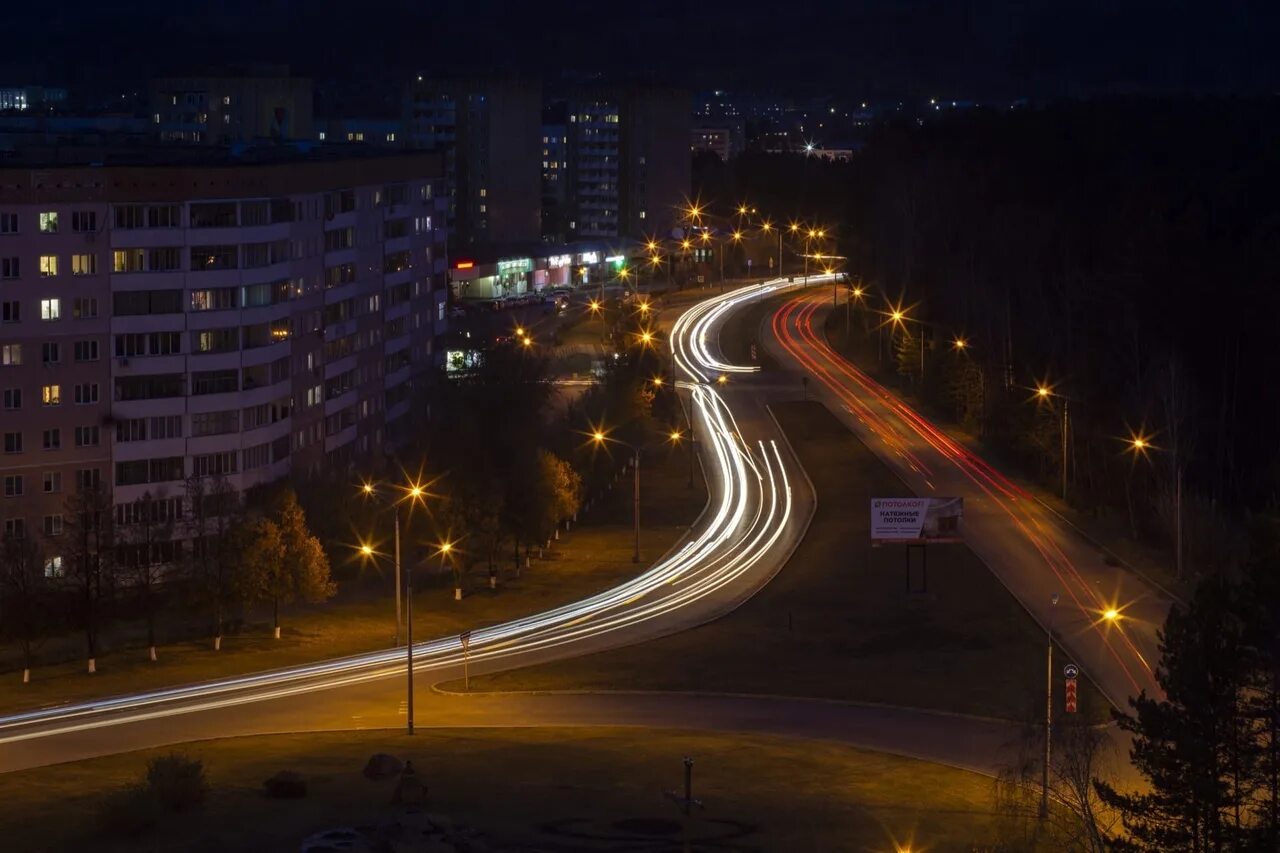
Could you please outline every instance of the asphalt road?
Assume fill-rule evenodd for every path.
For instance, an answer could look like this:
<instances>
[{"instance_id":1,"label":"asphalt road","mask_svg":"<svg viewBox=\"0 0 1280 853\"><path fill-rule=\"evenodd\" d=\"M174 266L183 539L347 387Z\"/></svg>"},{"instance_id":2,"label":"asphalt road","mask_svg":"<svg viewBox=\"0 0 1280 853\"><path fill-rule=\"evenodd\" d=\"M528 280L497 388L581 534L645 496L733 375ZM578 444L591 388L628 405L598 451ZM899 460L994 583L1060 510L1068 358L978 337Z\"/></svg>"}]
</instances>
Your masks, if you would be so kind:
<instances>
[{"instance_id":1,"label":"asphalt road","mask_svg":"<svg viewBox=\"0 0 1280 853\"><path fill-rule=\"evenodd\" d=\"M1055 637L1113 704L1125 709L1128 698L1145 689L1149 695L1162 695L1151 671L1158 659L1157 634L1172 600L1130 571L1106 564L1103 553L1017 481L1002 474L830 348L823 332L825 315L832 309L832 292L824 286L793 297L763 322L759 337L783 366L811 377L808 388L897 473L916 496L964 497L964 539L1041 625L1052 628ZM1055 691L1062 691L1062 661L1055 662ZM1102 615L1113 607L1123 614L1111 622ZM1051 604L1054 593L1061 596L1057 605ZM870 512L870 507L850 511Z\"/></svg>"},{"instance_id":2,"label":"asphalt road","mask_svg":"<svg viewBox=\"0 0 1280 853\"><path fill-rule=\"evenodd\" d=\"M765 405L767 396L754 393L748 382L723 386L711 381L721 367L714 340L723 314L718 296L689 308L674 325L671 337L684 379L709 494L709 504L690 532L675 548L636 579L575 604L472 633L468 655L472 673L496 671L635 643L691 627L726 613L751 596L779 570L799 542L813 510L814 496ZM389 650L344 659L200 684L67 705L0 717L0 772L194 739L263 732L399 725L406 669L403 651ZM428 702L429 684L458 676L463 653L457 636L415 643L419 725L461 725L475 712L464 700ZM487 725L526 725L531 721L510 702L495 706ZM565 697L543 701L563 715L590 714L595 700ZM680 724L657 715L644 724ZM616 714L594 718L616 724ZM429 613L418 617L429 626Z\"/></svg>"}]
</instances>

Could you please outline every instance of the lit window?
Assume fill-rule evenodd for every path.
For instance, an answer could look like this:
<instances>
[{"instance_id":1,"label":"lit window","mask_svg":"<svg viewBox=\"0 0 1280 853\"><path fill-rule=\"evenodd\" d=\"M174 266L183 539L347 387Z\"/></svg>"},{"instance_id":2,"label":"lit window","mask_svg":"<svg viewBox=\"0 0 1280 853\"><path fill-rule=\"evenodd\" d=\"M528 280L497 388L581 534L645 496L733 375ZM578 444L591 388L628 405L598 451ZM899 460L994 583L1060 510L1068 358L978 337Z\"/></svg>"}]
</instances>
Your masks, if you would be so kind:
<instances>
[{"instance_id":1,"label":"lit window","mask_svg":"<svg viewBox=\"0 0 1280 853\"><path fill-rule=\"evenodd\" d=\"M43 277L51 277L57 275L57 256L51 255L42 255L40 258L40 275Z\"/></svg>"},{"instance_id":2,"label":"lit window","mask_svg":"<svg viewBox=\"0 0 1280 853\"><path fill-rule=\"evenodd\" d=\"M58 212L39 212L39 231L43 233L58 233Z\"/></svg>"},{"instance_id":3,"label":"lit window","mask_svg":"<svg viewBox=\"0 0 1280 853\"><path fill-rule=\"evenodd\" d=\"M485 188L480 188L479 192L479 196L483 198L488 196L487 195L487 189Z\"/></svg>"},{"instance_id":4,"label":"lit window","mask_svg":"<svg viewBox=\"0 0 1280 853\"><path fill-rule=\"evenodd\" d=\"M646 217L646 212L642 210L642 211L639 212L639 219L644 220Z\"/></svg>"},{"instance_id":5,"label":"lit window","mask_svg":"<svg viewBox=\"0 0 1280 853\"><path fill-rule=\"evenodd\" d=\"M41 319L45 321L54 321L60 319L60 299L41 299Z\"/></svg>"},{"instance_id":6,"label":"lit window","mask_svg":"<svg viewBox=\"0 0 1280 853\"><path fill-rule=\"evenodd\" d=\"M326 137L326 133L324 131L320 131L318 135L319 141L325 141Z\"/></svg>"},{"instance_id":7,"label":"lit window","mask_svg":"<svg viewBox=\"0 0 1280 853\"><path fill-rule=\"evenodd\" d=\"M7 366L20 366L22 363L22 345L18 343L0 345L0 365Z\"/></svg>"},{"instance_id":8,"label":"lit window","mask_svg":"<svg viewBox=\"0 0 1280 853\"><path fill-rule=\"evenodd\" d=\"M71 256L72 266L72 275L91 275L96 273L96 255L90 254L77 254Z\"/></svg>"},{"instance_id":9,"label":"lit window","mask_svg":"<svg viewBox=\"0 0 1280 853\"><path fill-rule=\"evenodd\" d=\"M386 142L395 142L395 133L386 133Z\"/></svg>"},{"instance_id":10,"label":"lit window","mask_svg":"<svg viewBox=\"0 0 1280 853\"><path fill-rule=\"evenodd\" d=\"M44 573L46 578L58 578L64 576L63 559L59 554L45 559L44 564Z\"/></svg>"},{"instance_id":11,"label":"lit window","mask_svg":"<svg viewBox=\"0 0 1280 853\"><path fill-rule=\"evenodd\" d=\"M60 385L46 385L42 387L42 403L46 406L56 406L60 405Z\"/></svg>"},{"instance_id":12,"label":"lit window","mask_svg":"<svg viewBox=\"0 0 1280 853\"><path fill-rule=\"evenodd\" d=\"M230 105L231 101L230 96L224 95L222 99L223 105Z\"/></svg>"}]
</instances>

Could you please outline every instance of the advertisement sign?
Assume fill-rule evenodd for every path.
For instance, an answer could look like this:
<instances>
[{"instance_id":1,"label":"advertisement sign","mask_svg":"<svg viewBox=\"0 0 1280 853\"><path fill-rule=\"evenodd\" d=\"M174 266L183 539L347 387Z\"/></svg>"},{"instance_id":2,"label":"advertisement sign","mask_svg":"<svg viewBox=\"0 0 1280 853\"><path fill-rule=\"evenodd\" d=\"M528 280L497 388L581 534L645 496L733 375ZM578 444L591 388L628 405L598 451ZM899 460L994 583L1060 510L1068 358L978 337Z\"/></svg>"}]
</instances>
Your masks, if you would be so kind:
<instances>
[{"instance_id":1,"label":"advertisement sign","mask_svg":"<svg viewBox=\"0 0 1280 853\"><path fill-rule=\"evenodd\" d=\"M897 543L916 544L958 542L962 541L963 498L873 498L871 502L871 543Z\"/></svg>"}]
</instances>

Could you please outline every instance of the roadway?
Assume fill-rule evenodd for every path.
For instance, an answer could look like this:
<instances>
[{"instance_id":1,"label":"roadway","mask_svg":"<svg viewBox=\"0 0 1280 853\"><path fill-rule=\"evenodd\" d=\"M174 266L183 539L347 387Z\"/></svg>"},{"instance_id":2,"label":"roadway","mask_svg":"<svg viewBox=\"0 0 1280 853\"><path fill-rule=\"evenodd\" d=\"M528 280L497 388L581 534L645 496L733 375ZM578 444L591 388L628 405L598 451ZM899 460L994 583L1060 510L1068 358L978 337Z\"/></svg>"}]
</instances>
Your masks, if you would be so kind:
<instances>
[{"instance_id":1,"label":"roadway","mask_svg":"<svg viewBox=\"0 0 1280 853\"><path fill-rule=\"evenodd\" d=\"M1106 564L1102 551L1021 484L999 472L963 444L933 424L830 347L823 332L825 317L832 309L832 292L826 287L793 296L764 321L758 336L781 364L811 377L810 390L901 477L916 496L962 496L965 500L965 541L1041 625L1049 628L1074 661L1116 707L1127 708L1127 699L1144 689L1149 695L1162 696L1152 670L1158 660L1157 632L1172 603L1169 597L1129 570ZM1061 691L1061 664L1055 664L1055 690ZM1115 607L1122 616L1110 622L1102 614ZM1061 595L1058 605L1051 604L1054 593Z\"/></svg>"},{"instance_id":2,"label":"roadway","mask_svg":"<svg viewBox=\"0 0 1280 853\"><path fill-rule=\"evenodd\" d=\"M632 644L692 627L729 612L769 581L799 543L814 508L814 496L760 396L746 383L720 387L714 380L722 368L715 341L719 324L741 296L731 293L694 304L675 321L670 337L708 483L709 503L683 541L636 578L573 605L471 632L469 660L472 673L497 671ZM404 723L405 651L393 649L285 669L0 716L0 772L185 741L252 733L397 726ZM445 637L414 644L418 726L468 725L476 719L466 700L448 702L431 695L428 684L461 676L462 648L458 637ZM563 697L544 701L543 719L622 721L615 707L602 717L592 702ZM491 706L486 725L528 725L536 718L514 701ZM659 724L657 713L644 718L646 724ZM429 613L418 618L429 625Z\"/></svg>"}]
</instances>

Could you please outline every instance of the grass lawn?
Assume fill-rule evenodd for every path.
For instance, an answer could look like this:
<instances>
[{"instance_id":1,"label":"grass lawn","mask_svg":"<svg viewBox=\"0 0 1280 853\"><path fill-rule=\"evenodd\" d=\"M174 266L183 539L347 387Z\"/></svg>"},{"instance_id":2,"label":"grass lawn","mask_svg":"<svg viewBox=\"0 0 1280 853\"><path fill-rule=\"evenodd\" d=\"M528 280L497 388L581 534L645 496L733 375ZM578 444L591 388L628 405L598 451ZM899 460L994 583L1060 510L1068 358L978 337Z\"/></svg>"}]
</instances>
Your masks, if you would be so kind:
<instances>
[{"instance_id":1,"label":"grass lawn","mask_svg":"<svg viewBox=\"0 0 1280 853\"><path fill-rule=\"evenodd\" d=\"M705 505L707 495L700 479L689 489L687 456L676 453L654 455L645 474L643 496L642 563L631 563L632 540L630 490L619 485L605 495L542 559L533 558L532 567L517 578L510 554L502 564L498 591L489 591L487 572L480 567L463 582L467 593L462 602L454 602L451 575L420 571L415 582L415 630L422 639L478 628L565 604L614 586L653 562L683 535ZM271 640L270 621L251 623L242 633L225 637L223 652L213 652L207 639L160 646L158 663L148 662L145 648L118 648L99 655L97 675L86 676L82 660L35 668L30 685L20 685L20 672L11 670L3 676L8 686L0 691L0 713L269 669L390 647L394 637L393 579L388 574L376 588L360 587L325 605L292 608L282 616L282 640ZM79 649L80 637L71 635L63 641Z\"/></svg>"},{"instance_id":2,"label":"grass lawn","mask_svg":"<svg viewBox=\"0 0 1280 853\"><path fill-rule=\"evenodd\" d=\"M680 813L662 792L682 789L683 756L694 757L693 795L705 804L689 821L692 849L893 851L895 842L937 853L972 850L993 840L992 782L982 776L929 763L825 743L769 737L630 728L421 730L416 736L378 732L256 737L192 743L183 752L204 762L210 789L204 803L191 812L168 817L140 839L114 842L94 837L105 795L140 780L147 760L165 750L126 754L0 776L0 825L8 851L75 849L149 851L297 850L301 839L328 828L385 823L405 814L406 807L389 804L395 780L366 780L360 772L369 754L385 752L410 760L430 791L427 811L480 831L489 849L533 851L680 850ZM272 800L262 797L262 781L282 769L297 771L309 781L306 799Z\"/></svg>"},{"instance_id":3,"label":"grass lawn","mask_svg":"<svg viewBox=\"0 0 1280 853\"><path fill-rule=\"evenodd\" d=\"M903 484L820 403L799 401L779 404L773 409L816 487L818 506L810 530L790 561L771 583L735 612L705 626L644 644L470 680L472 690L640 689L737 692L786 695L884 703L1020 720L1043 714L1044 634L982 562L964 545L937 545L928 550L928 592L924 595L907 594L905 546L868 547L869 497L906 495ZM1106 701L1085 681L1080 692L1081 713L1091 719L1107 719Z\"/></svg>"}]
</instances>

